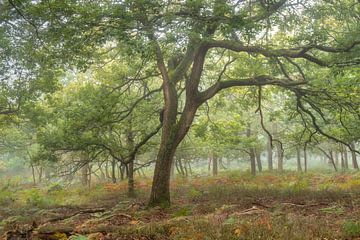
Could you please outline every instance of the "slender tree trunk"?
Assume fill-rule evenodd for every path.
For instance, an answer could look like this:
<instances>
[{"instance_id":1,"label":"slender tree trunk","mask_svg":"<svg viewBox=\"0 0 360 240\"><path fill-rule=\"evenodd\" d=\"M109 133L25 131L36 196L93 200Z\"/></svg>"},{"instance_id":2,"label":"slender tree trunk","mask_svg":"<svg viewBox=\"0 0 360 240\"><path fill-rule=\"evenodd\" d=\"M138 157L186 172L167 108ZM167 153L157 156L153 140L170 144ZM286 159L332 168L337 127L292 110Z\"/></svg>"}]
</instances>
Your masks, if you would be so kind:
<instances>
[{"instance_id":1,"label":"slender tree trunk","mask_svg":"<svg viewBox=\"0 0 360 240\"><path fill-rule=\"evenodd\" d=\"M347 150L345 146L343 146L344 160L345 169L348 170L349 169L348 162L348 157Z\"/></svg>"},{"instance_id":2,"label":"slender tree trunk","mask_svg":"<svg viewBox=\"0 0 360 240\"><path fill-rule=\"evenodd\" d=\"M88 173L89 167L88 165L90 164L86 163L81 169L82 183L83 186L88 186Z\"/></svg>"},{"instance_id":3,"label":"slender tree trunk","mask_svg":"<svg viewBox=\"0 0 360 240\"><path fill-rule=\"evenodd\" d=\"M35 172L35 168L33 164L31 164L32 174L33 180L33 184L36 185L36 179Z\"/></svg>"},{"instance_id":4,"label":"slender tree trunk","mask_svg":"<svg viewBox=\"0 0 360 240\"><path fill-rule=\"evenodd\" d=\"M41 166L39 166L38 171L38 182L41 183L42 181L43 171L43 167Z\"/></svg>"},{"instance_id":5,"label":"slender tree trunk","mask_svg":"<svg viewBox=\"0 0 360 240\"><path fill-rule=\"evenodd\" d=\"M186 179L188 176L188 171L186 161L184 158L183 167L185 174Z\"/></svg>"},{"instance_id":6,"label":"slender tree trunk","mask_svg":"<svg viewBox=\"0 0 360 240\"><path fill-rule=\"evenodd\" d=\"M333 151L335 158L336 167L337 166L339 166L339 156L337 151Z\"/></svg>"},{"instance_id":7,"label":"slender tree trunk","mask_svg":"<svg viewBox=\"0 0 360 240\"><path fill-rule=\"evenodd\" d=\"M176 159L178 163L179 168L182 176L186 176L186 172L185 171L182 163L182 159L179 157L180 158L176 158Z\"/></svg>"},{"instance_id":8,"label":"slender tree trunk","mask_svg":"<svg viewBox=\"0 0 360 240\"><path fill-rule=\"evenodd\" d=\"M117 166L117 179L120 179L120 182L122 180L121 177L121 163L118 163Z\"/></svg>"},{"instance_id":9,"label":"slender tree trunk","mask_svg":"<svg viewBox=\"0 0 360 240\"><path fill-rule=\"evenodd\" d=\"M88 163L88 188L92 187L91 186L92 176L92 164Z\"/></svg>"},{"instance_id":10,"label":"slender tree trunk","mask_svg":"<svg viewBox=\"0 0 360 240\"><path fill-rule=\"evenodd\" d=\"M308 168L308 158L307 149L307 145L305 142L303 151L304 155L304 172L307 172Z\"/></svg>"},{"instance_id":11,"label":"slender tree trunk","mask_svg":"<svg viewBox=\"0 0 360 240\"><path fill-rule=\"evenodd\" d=\"M189 173L191 176L193 174L191 166L191 162L189 159L187 162Z\"/></svg>"},{"instance_id":12,"label":"slender tree trunk","mask_svg":"<svg viewBox=\"0 0 360 240\"><path fill-rule=\"evenodd\" d=\"M129 161L128 166L128 196L132 198L136 196L135 189L134 172L134 161L133 159Z\"/></svg>"},{"instance_id":13,"label":"slender tree trunk","mask_svg":"<svg viewBox=\"0 0 360 240\"><path fill-rule=\"evenodd\" d=\"M125 178L127 179L129 175L129 168L128 164L126 164L124 165L125 173Z\"/></svg>"},{"instance_id":14,"label":"slender tree trunk","mask_svg":"<svg viewBox=\"0 0 360 240\"><path fill-rule=\"evenodd\" d=\"M334 154L334 153L331 149L329 152L329 159L334 168L335 172L339 171L337 169L337 165L335 161L333 156ZM335 151L335 155L336 157L336 153Z\"/></svg>"},{"instance_id":15,"label":"slender tree trunk","mask_svg":"<svg viewBox=\"0 0 360 240\"><path fill-rule=\"evenodd\" d=\"M182 175L182 174L179 168L178 163L176 158L174 156L174 162L177 172L178 175Z\"/></svg>"},{"instance_id":16,"label":"slender tree trunk","mask_svg":"<svg viewBox=\"0 0 360 240\"><path fill-rule=\"evenodd\" d=\"M344 153L341 148L340 152L341 166L342 171L345 171L346 167L345 169L345 164Z\"/></svg>"},{"instance_id":17,"label":"slender tree trunk","mask_svg":"<svg viewBox=\"0 0 360 240\"><path fill-rule=\"evenodd\" d=\"M212 171L213 175L213 176L217 176L218 172L218 160L217 155L216 157L213 153L212 155L213 169L212 168L213 172Z\"/></svg>"},{"instance_id":18,"label":"slender tree trunk","mask_svg":"<svg viewBox=\"0 0 360 240\"><path fill-rule=\"evenodd\" d=\"M110 179L111 179L109 172L109 162L110 161L106 160L105 165L105 173L107 181Z\"/></svg>"},{"instance_id":19,"label":"slender tree trunk","mask_svg":"<svg viewBox=\"0 0 360 240\"><path fill-rule=\"evenodd\" d=\"M302 172L301 159L300 150L299 146L296 147L297 159L297 170L298 172Z\"/></svg>"},{"instance_id":20,"label":"slender tree trunk","mask_svg":"<svg viewBox=\"0 0 360 240\"><path fill-rule=\"evenodd\" d=\"M208 171L210 174L211 169L212 159L211 155L209 155L208 160Z\"/></svg>"},{"instance_id":21,"label":"slender tree trunk","mask_svg":"<svg viewBox=\"0 0 360 240\"><path fill-rule=\"evenodd\" d=\"M135 188L134 173L134 165L135 161L136 153L133 153L132 155L128 157L127 161L128 171L128 196L132 198L136 196ZM127 135L127 147L132 150L134 147L134 137L132 129L132 123L131 118L129 122L129 127Z\"/></svg>"},{"instance_id":22,"label":"slender tree trunk","mask_svg":"<svg viewBox=\"0 0 360 240\"><path fill-rule=\"evenodd\" d=\"M256 155L255 155L258 168L258 171L261 172L262 172L262 164L261 157L261 153L259 149L256 149Z\"/></svg>"},{"instance_id":23,"label":"slender tree trunk","mask_svg":"<svg viewBox=\"0 0 360 240\"><path fill-rule=\"evenodd\" d=\"M256 163L255 150L252 146L249 150L250 163L250 167L251 175L255 176L256 174Z\"/></svg>"},{"instance_id":24,"label":"slender tree trunk","mask_svg":"<svg viewBox=\"0 0 360 240\"><path fill-rule=\"evenodd\" d=\"M106 178L102 165L100 165L99 168L100 174L100 178L103 183L106 179Z\"/></svg>"},{"instance_id":25,"label":"slender tree trunk","mask_svg":"<svg viewBox=\"0 0 360 240\"><path fill-rule=\"evenodd\" d=\"M119 167L120 174L120 178L122 182L125 178L125 168L123 163L121 163Z\"/></svg>"},{"instance_id":26,"label":"slender tree trunk","mask_svg":"<svg viewBox=\"0 0 360 240\"><path fill-rule=\"evenodd\" d=\"M116 161L114 157L111 162L111 175L112 183L116 183Z\"/></svg>"},{"instance_id":27,"label":"slender tree trunk","mask_svg":"<svg viewBox=\"0 0 360 240\"><path fill-rule=\"evenodd\" d=\"M354 151L355 149L355 144L352 142L350 145L352 149L350 149L351 151L352 160L352 164L354 169L359 170L359 165L358 167L356 152Z\"/></svg>"},{"instance_id":28,"label":"slender tree trunk","mask_svg":"<svg viewBox=\"0 0 360 240\"><path fill-rule=\"evenodd\" d=\"M251 146L248 150L250 159L250 167L251 173L254 177L256 174L256 165L255 148ZM252 133L251 132L251 127L249 122L247 125L247 128L246 135L249 139L250 138Z\"/></svg>"},{"instance_id":29,"label":"slender tree trunk","mask_svg":"<svg viewBox=\"0 0 360 240\"><path fill-rule=\"evenodd\" d=\"M281 148L280 144L276 144L277 151L278 157L278 171L281 172L283 171L283 164L284 156L284 152Z\"/></svg>"},{"instance_id":30,"label":"slender tree trunk","mask_svg":"<svg viewBox=\"0 0 360 240\"><path fill-rule=\"evenodd\" d=\"M273 171L273 152L271 144L270 137L268 137L267 148L267 153L268 169L269 171Z\"/></svg>"}]
</instances>

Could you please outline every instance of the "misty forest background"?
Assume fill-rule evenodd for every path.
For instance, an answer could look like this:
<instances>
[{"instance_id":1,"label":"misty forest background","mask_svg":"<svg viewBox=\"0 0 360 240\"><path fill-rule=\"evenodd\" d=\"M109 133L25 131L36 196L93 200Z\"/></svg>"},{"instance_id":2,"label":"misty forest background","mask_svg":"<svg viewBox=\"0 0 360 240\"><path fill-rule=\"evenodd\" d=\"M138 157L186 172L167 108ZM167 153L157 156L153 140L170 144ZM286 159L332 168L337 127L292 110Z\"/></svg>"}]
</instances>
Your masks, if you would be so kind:
<instances>
[{"instance_id":1,"label":"misty forest background","mask_svg":"<svg viewBox=\"0 0 360 240\"><path fill-rule=\"evenodd\" d=\"M355 239L360 236L360 178L358 161L360 154L360 2L353 0L330 1L272 0L176 0L26 1L8 0L0 3L0 228L6 239L89 239L290 239Z\"/></svg>"}]
</instances>

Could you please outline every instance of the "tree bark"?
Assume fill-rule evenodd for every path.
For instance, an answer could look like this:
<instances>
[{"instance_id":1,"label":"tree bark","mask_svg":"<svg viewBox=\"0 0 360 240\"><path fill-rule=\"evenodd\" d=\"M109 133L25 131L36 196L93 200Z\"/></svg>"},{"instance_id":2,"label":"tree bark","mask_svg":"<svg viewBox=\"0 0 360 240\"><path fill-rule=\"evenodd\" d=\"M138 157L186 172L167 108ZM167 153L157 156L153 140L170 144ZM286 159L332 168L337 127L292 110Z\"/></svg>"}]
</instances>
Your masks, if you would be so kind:
<instances>
[{"instance_id":1,"label":"tree bark","mask_svg":"<svg viewBox=\"0 0 360 240\"><path fill-rule=\"evenodd\" d=\"M298 145L296 148L297 158L297 170L298 172L302 172L301 159L300 149Z\"/></svg>"},{"instance_id":2,"label":"tree bark","mask_svg":"<svg viewBox=\"0 0 360 240\"><path fill-rule=\"evenodd\" d=\"M333 154L334 153L331 149L329 152L329 156L328 156L330 161L333 166L335 171L337 172L338 170L337 169L337 165L334 159ZM335 155L336 157L336 153L335 151ZM324 153L326 153L325 151Z\"/></svg>"},{"instance_id":3,"label":"tree bark","mask_svg":"<svg viewBox=\"0 0 360 240\"><path fill-rule=\"evenodd\" d=\"M347 150L345 146L343 146L344 160L345 169L348 170L349 169L348 162L348 157Z\"/></svg>"},{"instance_id":4,"label":"tree bark","mask_svg":"<svg viewBox=\"0 0 360 240\"><path fill-rule=\"evenodd\" d=\"M273 151L272 149L270 137L268 137L267 148L267 153L268 169L269 171L273 171Z\"/></svg>"},{"instance_id":5,"label":"tree bark","mask_svg":"<svg viewBox=\"0 0 360 240\"><path fill-rule=\"evenodd\" d=\"M212 154L212 160L213 166L212 164L213 168L212 170L213 176L217 176L218 172L218 160L217 156L214 155L216 154Z\"/></svg>"},{"instance_id":6,"label":"tree bark","mask_svg":"<svg viewBox=\"0 0 360 240\"><path fill-rule=\"evenodd\" d=\"M345 171L346 169L345 165L344 152L342 148L342 147L341 145L340 153L341 167L342 171Z\"/></svg>"},{"instance_id":7,"label":"tree bark","mask_svg":"<svg viewBox=\"0 0 360 240\"><path fill-rule=\"evenodd\" d=\"M125 167L123 163L121 163L119 167L120 175L120 179L122 182L125 178Z\"/></svg>"},{"instance_id":8,"label":"tree bark","mask_svg":"<svg viewBox=\"0 0 360 240\"><path fill-rule=\"evenodd\" d=\"M355 144L352 142L350 145L352 149L351 148L352 163L354 169L359 170L359 165L358 167L356 152L354 151L355 149Z\"/></svg>"},{"instance_id":9,"label":"tree bark","mask_svg":"<svg viewBox=\"0 0 360 240\"><path fill-rule=\"evenodd\" d=\"M256 149L256 155L255 155L258 168L258 171L261 172L262 172L262 164L261 157L261 153L259 149Z\"/></svg>"},{"instance_id":10,"label":"tree bark","mask_svg":"<svg viewBox=\"0 0 360 240\"><path fill-rule=\"evenodd\" d=\"M43 172L43 168L44 167L40 166L38 168L38 182L41 183L42 181Z\"/></svg>"},{"instance_id":11,"label":"tree bark","mask_svg":"<svg viewBox=\"0 0 360 240\"><path fill-rule=\"evenodd\" d=\"M129 168L128 166L128 195L131 199L132 198L136 196L135 188L134 173L134 160L130 160L128 164Z\"/></svg>"},{"instance_id":12,"label":"tree bark","mask_svg":"<svg viewBox=\"0 0 360 240\"><path fill-rule=\"evenodd\" d=\"M170 206L170 191L169 187L170 181L170 174L172 161L175 153L176 148L168 141L162 141L164 142L160 145L160 149L158 154L157 161L155 167L153 181L152 189L149 204L149 206Z\"/></svg>"},{"instance_id":13,"label":"tree bark","mask_svg":"<svg viewBox=\"0 0 360 240\"><path fill-rule=\"evenodd\" d=\"M134 175L134 167L135 157L136 152L133 152L130 156L129 155L127 160L128 170L128 196L132 198L136 196L135 188ZM127 135L127 146L129 149L133 149L134 147L134 137L132 129L132 122L130 119L129 123L129 127Z\"/></svg>"},{"instance_id":14,"label":"tree bark","mask_svg":"<svg viewBox=\"0 0 360 240\"><path fill-rule=\"evenodd\" d=\"M305 142L303 151L304 155L304 172L307 172L308 168L308 159L307 155L308 157L307 150L307 145Z\"/></svg>"},{"instance_id":15,"label":"tree bark","mask_svg":"<svg viewBox=\"0 0 360 240\"><path fill-rule=\"evenodd\" d=\"M116 160L114 157L111 162L111 177L112 183L116 183L117 179L116 178Z\"/></svg>"},{"instance_id":16,"label":"tree bark","mask_svg":"<svg viewBox=\"0 0 360 240\"><path fill-rule=\"evenodd\" d=\"M278 157L278 171L281 172L283 171L283 164L284 156L284 152L281 148L280 144L276 144L277 151Z\"/></svg>"},{"instance_id":17,"label":"tree bark","mask_svg":"<svg viewBox=\"0 0 360 240\"><path fill-rule=\"evenodd\" d=\"M88 177L89 173L88 175L89 167L89 163L87 163L82 167L81 171L82 181L82 185L84 186L88 186L89 176Z\"/></svg>"},{"instance_id":18,"label":"tree bark","mask_svg":"<svg viewBox=\"0 0 360 240\"><path fill-rule=\"evenodd\" d=\"M334 157L335 155L335 160L336 166L339 166L339 156L337 151L333 151Z\"/></svg>"},{"instance_id":19,"label":"tree bark","mask_svg":"<svg viewBox=\"0 0 360 240\"><path fill-rule=\"evenodd\" d=\"M256 174L256 169L255 148L252 146L250 146L248 150L249 155L250 159L250 170L252 175L255 176ZM247 129L246 134L247 138L250 138L252 133L251 132L251 128L250 123L247 123Z\"/></svg>"}]
</instances>

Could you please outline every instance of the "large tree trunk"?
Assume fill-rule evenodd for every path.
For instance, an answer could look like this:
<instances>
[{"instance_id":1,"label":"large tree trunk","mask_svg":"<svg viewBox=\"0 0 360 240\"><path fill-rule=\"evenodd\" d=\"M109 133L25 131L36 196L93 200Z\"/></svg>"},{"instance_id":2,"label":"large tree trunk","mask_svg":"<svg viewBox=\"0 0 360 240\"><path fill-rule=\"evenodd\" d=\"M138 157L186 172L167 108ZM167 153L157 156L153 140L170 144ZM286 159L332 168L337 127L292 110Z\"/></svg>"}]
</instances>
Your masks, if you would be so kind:
<instances>
[{"instance_id":1,"label":"large tree trunk","mask_svg":"<svg viewBox=\"0 0 360 240\"><path fill-rule=\"evenodd\" d=\"M171 166L171 171L170 176L172 180L175 176L175 162L173 159Z\"/></svg>"},{"instance_id":2,"label":"large tree trunk","mask_svg":"<svg viewBox=\"0 0 360 240\"><path fill-rule=\"evenodd\" d=\"M297 157L297 170L298 172L302 172L301 159L300 149L297 145L296 149Z\"/></svg>"},{"instance_id":3,"label":"large tree trunk","mask_svg":"<svg viewBox=\"0 0 360 240\"><path fill-rule=\"evenodd\" d=\"M152 206L168 206L170 203L170 188L169 190L170 178L171 166L172 162L176 149L177 148L170 143L164 142L160 145L160 148L157 159L155 167L153 181L152 188L149 205Z\"/></svg>"},{"instance_id":4,"label":"large tree trunk","mask_svg":"<svg viewBox=\"0 0 360 240\"><path fill-rule=\"evenodd\" d=\"M199 85L208 48L206 47L200 47L195 50L189 47L183 62L179 66L181 70L186 69L192 64L191 73L185 84L186 101L180 119L177 119L178 109L178 97L176 87L176 81L183 77L183 71L177 71L170 77L166 68L160 47L157 44L156 48L157 64L162 76L163 84L162 86L164 98L164 108L160 117L162 121L162 135L154 172L153 181L150 198L149 206L153 206L170 205L170 175L173 158L177 147L186 135L193 121L196 112L199 106L206 101L205 97L200 98ZM150 34L150 39L155 39L154 35Z\"/></svg>"},{"instance_id":5,"label":"large tree trunk","mask_svg":"<svg viewBox=\"0 0 360 240\"><path fill-rule=\"evenodd\" d=\"M354 151L355 149L355 145L353 142L350 144L351 148L350 150L351 150L352 161L353 167L354 169L359 170L359 167L357 161L356 152Z\"/></svg>"},{"instance_id":6,"label":"large tree trunk","mask_svg":"<svg viewBox=\"0 0 360 240\"><path fill-rule=\"evenodd\" d=\"M177 107L175 107L175 112L173 109L169 110L175 116L166 116L166 107L164 113L162 135L160 147L158 153L154 172L152 188L150 197L149 206L168 206L170 203L170 179L171 167L174 156L178 145L183 139L186 135L191 125L195 115L198 106L187 103L184 108L183 113L178 123L176 124Z\"/></svg>"}]
</instances>

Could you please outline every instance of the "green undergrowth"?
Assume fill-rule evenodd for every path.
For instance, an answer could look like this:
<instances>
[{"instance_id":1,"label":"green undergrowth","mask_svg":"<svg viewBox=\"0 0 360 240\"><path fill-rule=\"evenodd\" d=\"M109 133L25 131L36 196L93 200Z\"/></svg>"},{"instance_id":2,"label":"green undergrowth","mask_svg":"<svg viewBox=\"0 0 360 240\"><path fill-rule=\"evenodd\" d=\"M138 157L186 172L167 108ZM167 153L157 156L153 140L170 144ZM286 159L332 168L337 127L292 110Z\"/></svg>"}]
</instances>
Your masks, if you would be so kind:
<instances>
[{"instance_id":1,"label":"green undergrowth","mask_svg":"<svg viewBox=\"0 0 360 240\"><path fill-rule=\"evenodd\" d=\"M0 229L10 229L20 223L38 221L48 216L50 210L62 207L71 213L72 208L91 209L97 207L102 207L111 210L117 209L124 214L131 215L132 219L131 223L110 226L112 239L162 239L187 240L196 239L200 240L217 239L231 240L240 239L356 239L360 238L360 174L355 172L334 174L309 172L300 174L293 172L286 172L282 174L265 172L254 177L246 172L229 171L221 173L215 177L204 177L176 178L171 181L171 188L173 205L165 209L157 208L145 208L151 184L151 178L136 179L137 198L129 200L126 196L126 181L115 184L107 183L94 184L90 188L52 183L43 183L37 186L24 185L14 181L3 182L0 186ZM71 239L86 239L87 235L79 234L67 236ZM99 234L106 234L106 224L104 229ZM67 224L74 225L69 218ZM132 204L139 207L130 208ZM89 215L95 218L99 215Z\"/></svg>"}]
</instances>

